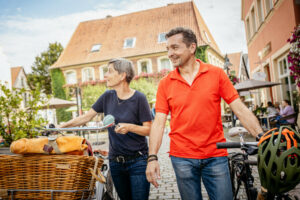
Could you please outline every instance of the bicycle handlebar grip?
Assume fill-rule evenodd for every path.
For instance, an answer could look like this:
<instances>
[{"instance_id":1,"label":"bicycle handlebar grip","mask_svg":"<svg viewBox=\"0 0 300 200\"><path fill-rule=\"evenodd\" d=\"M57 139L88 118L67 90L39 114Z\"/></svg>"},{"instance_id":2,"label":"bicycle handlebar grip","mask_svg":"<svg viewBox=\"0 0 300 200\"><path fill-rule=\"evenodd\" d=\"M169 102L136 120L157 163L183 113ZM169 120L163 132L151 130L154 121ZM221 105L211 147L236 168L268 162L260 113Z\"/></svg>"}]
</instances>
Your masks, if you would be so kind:
<instances>
[{"instance_id":1,"label":"bicycle handlebar grip","mask_svg":"<svg viewBox=\"0 0 300 200\"><path fill-rule=\"evenodd\" d=\"M226 142L222 143L217 143L217 147L218 149L227 148L241 148L241 143L239 142Z\"/></svg>"},{"instance_id":2,"label":"bicycle handlebar grip","mask_svg":"<svg viewBox=\"0 0 300 200\"><path fill-rule=\"evenodd\" d=\"M253 165L257 165L258 164L256 160L245 160L245 164Z\"/></svg>"}]
</instances>

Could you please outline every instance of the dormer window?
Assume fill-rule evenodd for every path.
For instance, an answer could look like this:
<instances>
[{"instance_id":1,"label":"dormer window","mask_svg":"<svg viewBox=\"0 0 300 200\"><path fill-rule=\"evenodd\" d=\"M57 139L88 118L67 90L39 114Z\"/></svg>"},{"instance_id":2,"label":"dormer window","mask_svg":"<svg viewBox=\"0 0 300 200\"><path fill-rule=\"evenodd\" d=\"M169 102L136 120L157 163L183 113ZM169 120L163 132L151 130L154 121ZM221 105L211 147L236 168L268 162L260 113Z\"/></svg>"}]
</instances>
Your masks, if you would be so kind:
<instances>
[{"instance_id":1,"label":"dormer window","mask_svg":"<svg viewBox=\"0 0 300 200\"><path fill-rule=\"evenodd\" d=\"M158 36L158 42L161 43L166 42L166 36L165 38L166 34L167 33L160 33Z\"/></svg>"},{"instance_id":2,"label":"dormer window","mask_svg":"<svg viewBox=\"0 0 300 200\"><path fill-rule=\"evenodd\" d=\"M135 45L136 38L128 38L126 39L125 39L124 43L123 48L133 48Z\"/></svg>"},{"instance_id":3,"label":"dormer window","mask_svg":"<svg viewBox=\"0 0 300 200\"><path fill-rule=\"evenodd\" d=\"M91 49L91 52L95 52L100 51L100 49L102 45L100 44L94 44Z\"/></svg>"}]
</instances>

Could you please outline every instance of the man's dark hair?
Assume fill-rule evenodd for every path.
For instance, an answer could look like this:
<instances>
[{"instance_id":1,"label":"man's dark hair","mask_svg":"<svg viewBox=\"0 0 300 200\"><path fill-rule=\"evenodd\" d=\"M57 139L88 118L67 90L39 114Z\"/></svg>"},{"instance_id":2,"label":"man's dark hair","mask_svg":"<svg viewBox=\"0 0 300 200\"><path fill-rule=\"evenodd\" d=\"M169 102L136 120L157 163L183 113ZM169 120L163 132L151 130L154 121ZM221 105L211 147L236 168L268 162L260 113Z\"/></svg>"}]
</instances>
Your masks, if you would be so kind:
<instances>
[{"instance_id":1,"label":"man's dark hair","mask_svg":"<svg viewBox=\"0 0 300 200\"><path fill-rule=\"evenodd\" d=\"M271 103L273 102L268 101L267 103L268 107L273 107L275 106Z\"/></svg>"},{"instance_id":2,"label":"man's dark hair","mask_svg":"<svg viewBox=\"0 0 300 200\"><path fill-rule=\"evenodd\" d=\"M167 33L165 37L167 38L165 39L167 39L172 36L178 34L182 34L183 36L183 41L186 45L188 47L193 43L195 43L197 48L197 39L195 33L190 29L181 27L177 27L173 29L172 29ZM195 52L196 54L196 51Z\"/></svg>"}]
</instances>

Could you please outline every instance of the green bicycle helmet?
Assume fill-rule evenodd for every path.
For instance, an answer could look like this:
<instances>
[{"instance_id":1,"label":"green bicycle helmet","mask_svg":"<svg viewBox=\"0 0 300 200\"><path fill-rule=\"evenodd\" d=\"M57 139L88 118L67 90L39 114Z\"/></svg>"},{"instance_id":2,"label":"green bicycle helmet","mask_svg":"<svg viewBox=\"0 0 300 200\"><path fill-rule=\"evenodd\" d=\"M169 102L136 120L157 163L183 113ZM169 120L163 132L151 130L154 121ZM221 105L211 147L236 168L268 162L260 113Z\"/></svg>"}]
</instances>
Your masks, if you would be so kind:
<instances>
[{"instance_id":1,"label":"green bicycle helmet","mask_svg":"<svg viewBox=\"0 0 300 200\"><path fill-rule=\"evenodd\" d=\"M271 194L277 194L284 193L294 188L300 181L300 134L296 131L291 128L285 126L281 126L279 130L276 128L269 131L264 134L261 138L258 144L258 169L261 185L268 190Z\"/></svg>"}]
</instances>

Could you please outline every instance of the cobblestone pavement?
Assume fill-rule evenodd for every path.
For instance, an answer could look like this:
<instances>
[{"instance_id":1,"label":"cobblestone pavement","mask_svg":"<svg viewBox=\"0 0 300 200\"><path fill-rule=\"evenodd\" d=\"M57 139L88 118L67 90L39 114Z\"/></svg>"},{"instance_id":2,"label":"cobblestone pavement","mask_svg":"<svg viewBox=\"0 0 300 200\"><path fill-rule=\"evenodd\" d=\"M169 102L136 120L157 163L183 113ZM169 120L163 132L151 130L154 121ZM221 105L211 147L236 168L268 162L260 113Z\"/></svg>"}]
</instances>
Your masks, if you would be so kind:
<instances>
[{"instance_id":1,"label":"cobblestone pavement","mask_svg":"<svg viewBox=\"0 0 300 200\"><path fill-rule=\"evenodd\" d=\"M180 199L180 195L177 186L175 174L170 160L168 152L169 152L169 147L170 139L168 135L164 133L162 144L160 150L158 154L160 166L161 175L161 179L159 182L160 184L158 188L155 188L155 187L151 185L150 194L149 200L158 199L162 199L160 200L169 199L178 200ZM255 179L254 183L257 188L260 188L257 167L252 167L252 169L253 175ZM241 188L239 193L238 195L241 200L247 199L246 198L246 196L244 188ZM209 200L208 195L202 182L202 195L204 200ZM255 156L250 158L255 160L256 158ZM232 152L233 150L229 151Z\"/></svg>"},{"instance_id":2,"label":"cobblestone pavement","mask_svg":"<svg viewBox=\"0 0 300 200\"><path fill-rule=\"evenodd\" d=\"M158 182L160 183L158 189L151 185L149 200L158 199L163 200L167 199L178 200L180 199L180 195L177 186L175 174L172 167L171 161L169 157L169 149L170 139L168 135L164 133L162 144L160 150L158 154L160 166L161 178ZM106 133L97 134L85 137L92 143L93 149L97 149L108 150L108 137ZM254 184L256 188L260 188L260 183L257 168L256 166L252 166L252 174L254 177ZM246 194L243 185L238 195L240 200L246 200ZM207 193L203 184L202 185L202 195L204 200L209 200ZM295 195L300 195L300 184L298 184L295 190L290 192ZM229 153L238 151L236 149L229 149ZM256 156L252 156L248 159L252 160L256 160ZM95 142L104 141L106 142L100 145ZM245 138L245 140L253 140L253 138ZM239 138L233 138L236 142ZM228 141L232 140L232 138L227 138ZM224 130L225 136L226 138L226 130Z\"/></svg>"}]
</instances>

